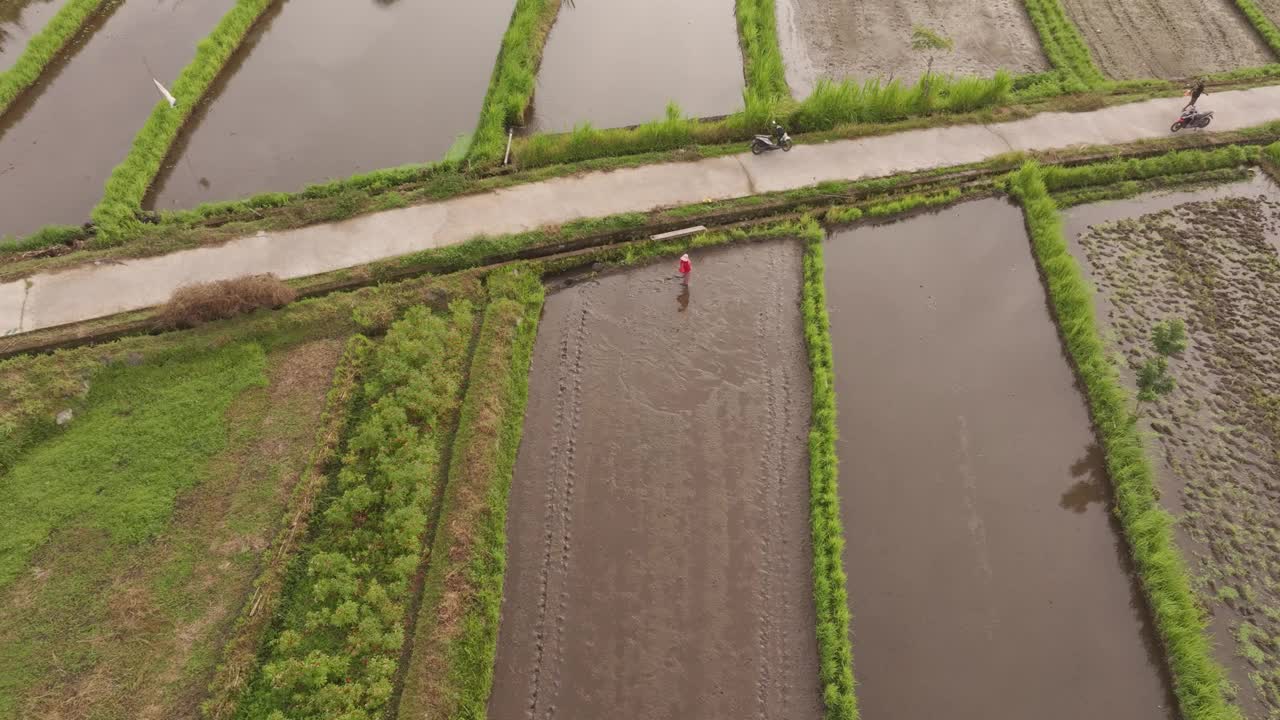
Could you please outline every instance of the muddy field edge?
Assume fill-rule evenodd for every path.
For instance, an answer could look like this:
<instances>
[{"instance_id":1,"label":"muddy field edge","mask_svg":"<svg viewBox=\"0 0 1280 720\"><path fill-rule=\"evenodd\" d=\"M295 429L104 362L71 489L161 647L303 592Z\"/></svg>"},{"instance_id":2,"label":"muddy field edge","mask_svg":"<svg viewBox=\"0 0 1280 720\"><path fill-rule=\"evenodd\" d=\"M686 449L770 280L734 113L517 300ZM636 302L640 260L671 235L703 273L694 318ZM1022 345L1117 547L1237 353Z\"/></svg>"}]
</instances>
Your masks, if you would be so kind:
<instances>
[{"instance_id":1,"label":"muddy field edge","mask_svg":"<svg viewBox=\"0 0 1280 720\"><path fill-rule=\"evenodd\" d=\"M1034 256L1040 268L1061 337L1076 372L1084 386L1095 427L1102 442L1117 513L1130 548L1165 653L1184 720L1241 720L1240 710L1227 696L1226 672L1213 657L1202 611L1196 601L1187 568L1175 543L1172 530L1173 518L1158 504L1152 466L1129 410L1130 398L1119 381L1116 370L1107 357L1095 315L1091 294L1079 265L1070 254L1063 233L1060 214L1049 195L1039 165L1031 161L1011 176L1009 189L1022 206Z\"/></svg>"}]
</instances>

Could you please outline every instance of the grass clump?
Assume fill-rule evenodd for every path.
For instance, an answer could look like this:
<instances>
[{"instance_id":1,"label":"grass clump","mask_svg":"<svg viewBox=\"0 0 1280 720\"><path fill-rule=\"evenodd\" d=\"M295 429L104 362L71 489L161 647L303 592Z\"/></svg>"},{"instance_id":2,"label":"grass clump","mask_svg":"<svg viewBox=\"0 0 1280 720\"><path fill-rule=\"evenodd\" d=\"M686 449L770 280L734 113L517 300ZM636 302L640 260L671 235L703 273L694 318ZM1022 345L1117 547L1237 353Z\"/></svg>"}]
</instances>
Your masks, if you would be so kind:
<instances>
[{"instance_id":1,"label":"grass clump","mask_svg":"<svg viewBox=\"0 0 1280 720\"><path fill-rule=\"evenodd\" d=\"M809 434L811 527L814 557L813 577L821 680L826 720L855 720L859 717L854 688L846 578L842 563L844 536L841 522L837 480L838 466L834 369L825 296L822 232L815 227L806 239L804 262L803 312L813 391L811 422Z\"/></svg>"},{"instance_id":2,"label":"grass clump","mask_svg":"<svg viewBox=\"0 0 1280 720\"><path fill-rule=\"evenodd\" d=\"M509 491L522 432L530 365L544 293L540 277L525 266L516 265L489 276L490 301L478 337L454 445L448 483L432 553L437 560L429 569L399 716L431 720L484 717L492 682L506 563L506 519Z\"/></svg>"},{"instance_id":3,"label":"grass clump","mask_svg":"<svg viewBox=\"0 0 1280 720\"><path fill-rule=\"evenodd\" d=\"M170 329L195 327L214 320L225 319L249 313L262 308L280 308L296 299L296 291L272 274L265 274L183 286L175 290L169 301L160 308L157 323L160 328Z\"/></svg>"},{"instance_id":4,"label":"grass clump","mask_svg":"<svg viewBox=\"0 0 1280 720\"><path fill-rule=\"evenodd\" d=\"M26 452L0 479L5 502L0 505L0 523L6 530L0 538L0 588L12 581L34 553L54 532L71 525L103 531L115 542L133 546L152 537L162 529L173 511L178 492L197 483L201 467L227 444L228 429L223 414L242 390L266 384L266 357L260 345L241 342L188 359L170 358L135 368L121 364L102 370L96 377L84 408L71 419L64 431Z\"/></svg>"},{"instance_id":5,"label":"grass clump","mask_svg":"<svg viewBox=\"0 0 1280 720\"><path fill-rule=\"evenodd\" d=\"M142 228L137 216L147 193L180 130L216 77L262 13L271 5L271 0L239 0L222 18L212 33L198 43L195 57L183 70L170 90L177 101L176 108L163 101L157 103L143 128L137 135L125 160L115 168L106 183L103 198L91 213L98 232L93 243L102 246L120 244L138 234Z\"/></svg>"},{"instance_id":6,"label":"grass clump","mask_svg":"<svg viewBox=\"0 0 1280 720\"><path fill-rule=\"evenodd\" d=\"M1057 84L1063 91L1081 91L1105 82L1104 76L1094 63L1086 42L1067 14L1060 0L1023 0L1029 16L1036 30L1046 57L1055 70L1059 73L1058 77L1040 77L1038 83Z\"/></svg>"},{"instance_id":7,"label":"grass clump","mask_svg":"<svg viewBox=\"0 0 1280 720\"><path fill-rule=\"evenodd\" d=\"M505 152L508 126L522 124L532 100L536 84L536 76L545 43L560 7L561 0L516 0L512 18L503 39L480 115L478 126L473 136L467 159L473 162L486 163L500 163Z\"/></svg>"},{"instance_id":8,"label":"grass clump","mask_svg":"<svg viewBox=\"0 0 1280 720\"><path fill-rule=\"evenodd\" d=\"M1280 29L1266 15L1253 0L1233 0L1241 12L1263 39L1275 55L1280 56Z\"/></svg>"},{"instance_id":9,"label":"grass clump","mask_svg":"<svg viewBox=\"0 0 1280 720\"><path fill-rule=\"evenodd\" d=\"M14 100L36 82L45 69L70 42L96 12L111 0L68 0L39 33L31 37L23 53L9 69L0 73L0 115L4 114Z\"/></svg>"},{"instance_id":10,"label":"grass clump","mask_svg":"<svg viewBox=\"0 0 1280 720\"><path fill-rule=\"evenodd\" d=\"M398 662L405 640L405 622L411 598L411 583L422 561L423 543L443 473L442 462L454 426L473 324L471 304L464 301L455 303L444 317L417 306L391 327L383 341L371 352L358 406L362 409L349 435L335 487L316 523L315 535L294 568L286 599L274 622L275 635L263 650L262 665L239 709L237 717L302 720L380 718L391 699Z\"/></svg>"},{"instance_id":11,"label":"grass clump","mask_svg":"<svg viewBox=\"0 0 1280 720\"><path fill-rule=\"evenodd\" d=\"M1174 542L1171 517L1158 504L1153 472L1115 365L1107 359L1088 285L1063 236L1060 215L1048 192L1041 167L1032 161L1011 176L1009 188L1022 204L1035 256L1044 275L1061 336L1086 391L1094 423L1104 447L1115 498L1115 510L1124 528L1168 661L1179 706L1185 720L1241 720L1241 712L1228 700L1228 682L1222 669L1213 658L1204 617L1195 600L1187 570Z\"/></svg>"},{"instance_id":12,"label":"grass clump","mask_svg":"<svg viewBox=\"0 0 1280 720\"><path fill-rule=\"evenodd\" d=\"M1161 355L1168 356L1180 354L1187 348L1187 339L1184 321L1179 317L1157 323L1152 329L1152 341L1155 348Z\"/></svg>"},{"instance_id":13,"label":"grass clump","mask_svg":"<svg viewBox=\"0 0 1280 720\"><path fill-rule=\"evenodd\" d=\"M19 253L61 245L70 246L77 242L88 238L90 234L83 226L50 225L42 228L36 232L20 238L8 236L0 239L0 255L11 253Z\"/></svg>"}]
</instances>

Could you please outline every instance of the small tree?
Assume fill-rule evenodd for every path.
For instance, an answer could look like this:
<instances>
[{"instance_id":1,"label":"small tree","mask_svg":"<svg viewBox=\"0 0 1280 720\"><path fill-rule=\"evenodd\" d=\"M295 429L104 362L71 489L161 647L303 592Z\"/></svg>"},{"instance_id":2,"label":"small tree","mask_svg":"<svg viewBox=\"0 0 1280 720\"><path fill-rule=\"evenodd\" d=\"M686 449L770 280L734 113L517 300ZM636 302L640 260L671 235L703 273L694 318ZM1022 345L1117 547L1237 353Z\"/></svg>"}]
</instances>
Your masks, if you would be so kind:
<instances>
[{"instance_id":1,"label":"small tree","mask_svg":"<svg viewBox=\"0 0 1280 720\"><path fill-rule=\"evenodd\" d=\"M933 64L937 54L951 51L955 45L951 39L922 26L915 26L912 31L911 46L913 50L926 53L927 57L927 67L923 82L923 91L925 99L930 98L929 94Z\"/></svg>"},{"instance_id":2,"label":"small tree","mask_svg":"<svg viewBox=\"0 0 1280 720\"><path fill-rule=\"evenodd\" d=\"M1157 323L1153 328L1152 335L1153 344L1158 352L1166 357L1182 353L1187 347L1187 342L1184 322L1178 318Z\"/></svg>"},{"instance_id":3,"label":"small tree","mask_svg":"<svg viewBox=\"0 0 1280 720\"><path fill-rule=\"evenodd\" d=\"M1153 402L1159 398L1171 392L1175 386L1175 381L1168 373L1168 366L1166 358L1162 356L1157 356L1148 359L1139 369L1137 374L1138 398L1135 414L1138 412L1143 402Z\"/></svg>"}]
</instances>

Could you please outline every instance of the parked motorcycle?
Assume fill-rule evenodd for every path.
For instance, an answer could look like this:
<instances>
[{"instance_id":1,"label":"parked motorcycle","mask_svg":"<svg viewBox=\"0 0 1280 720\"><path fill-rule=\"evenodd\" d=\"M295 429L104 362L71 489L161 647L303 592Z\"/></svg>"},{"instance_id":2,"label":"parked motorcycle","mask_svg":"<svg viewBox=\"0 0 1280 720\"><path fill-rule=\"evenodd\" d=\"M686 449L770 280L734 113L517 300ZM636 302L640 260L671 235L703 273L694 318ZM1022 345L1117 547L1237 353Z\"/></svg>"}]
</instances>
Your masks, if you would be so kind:
<instances>
[{"instance_id":1,"label":"parked motorcycle","mask_svg":"<svg viewBox=\"0 0 1280 720\"><path fill-rule=\"evenodd\" d=\"M773 132L769 134L758 134L754 136L751 147L752 152L757 155L770 151L781 149L785 152L789 151L793 146L793 142L789 135L778 123L774 122L772 126Z\"/></svg>"},{"instance_id":2,"label":"parked motorcycle","mask_svg":"<svg viewBox=\"0 0 1280 720\"><path fill-rule=\"evenodd\" d=\"M1201 113L1193 108L1189 108L1171 125L1170 132L1177 132L1184 128L1192 128L1201 129L1207 127L1210 123L1214 114L1212 111Z\"/></svg>"}]
</instances>

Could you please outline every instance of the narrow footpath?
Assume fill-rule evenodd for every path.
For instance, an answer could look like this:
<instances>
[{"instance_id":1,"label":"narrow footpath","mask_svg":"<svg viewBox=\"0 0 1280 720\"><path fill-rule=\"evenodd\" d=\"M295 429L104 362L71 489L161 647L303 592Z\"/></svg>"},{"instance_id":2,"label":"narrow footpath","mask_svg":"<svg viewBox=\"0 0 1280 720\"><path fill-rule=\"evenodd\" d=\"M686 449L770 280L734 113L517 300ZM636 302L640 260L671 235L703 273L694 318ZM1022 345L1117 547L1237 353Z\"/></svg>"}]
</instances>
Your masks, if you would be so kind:
<instances>
[{"instance_id":1,"label":"narrow footpath","mask_svg":"<svg viewBox=\"0 0 1280 720\"><path fill-rule=\"evenodd\" d=\"M0 336L81 321L161 304L181 285L269 272L286 279L323 273L417 251L459 243L481 234L502 235L580 219L795 189L830 180L856 180L979 162L1010 151L1054 150L1083 145L1112 145L1166 136L1184 101L1167 97L1083 113L1043 113L1027 119L997 124L944 127L814 145L797 145L793 152L754 156L749 153L697 161L653 165L560 178L435 203L382 212L337 223L245 237L221 245L111 264L89 265L0 285ZM1203 110L1214 110L1213 130L1230 132L1280 119L1280 85L1215 93L1199 103Z\"/></svg>"}]
</instances>

